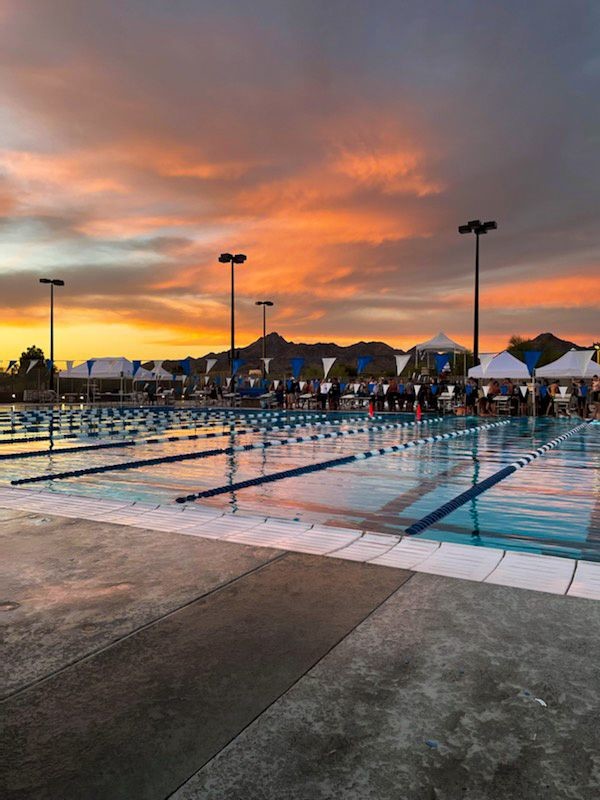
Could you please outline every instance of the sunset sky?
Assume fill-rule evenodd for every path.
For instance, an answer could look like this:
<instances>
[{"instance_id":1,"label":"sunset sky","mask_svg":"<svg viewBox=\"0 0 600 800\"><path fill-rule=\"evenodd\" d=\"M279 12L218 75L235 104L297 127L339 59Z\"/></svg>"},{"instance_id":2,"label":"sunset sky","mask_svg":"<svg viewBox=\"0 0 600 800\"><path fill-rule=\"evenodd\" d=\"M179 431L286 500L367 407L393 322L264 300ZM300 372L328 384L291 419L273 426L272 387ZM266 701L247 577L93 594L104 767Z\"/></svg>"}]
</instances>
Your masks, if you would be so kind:
<instances>
[{"instance_id":1,"label":"sunset sky","mask_svg":"<svg viewBox=\"0 0 600 800\"><path fill-rule=\"evenodd\" d=\"M107 355L149 358L194 356L228 347L229 269L216 262L220 251L245 252L249 259L237 272L238 345L243 346L261 335L257 299L273 299L270 328L295 341L384 340L403 349L442 330L471 347L474 237L458 236L457 225L473 218L496 219L500 228L482 239L481 350L501 349L511 334L529 335L548 330L586 345L600 338L600 4L575 0L480 2L362 0L0 0L0 292L0 359L15 358L29 344L48 346L48 290L37 282L40 276L64 278L67 285L58 291L56 359L78 359Z\"/></svg>"}]
</instances>

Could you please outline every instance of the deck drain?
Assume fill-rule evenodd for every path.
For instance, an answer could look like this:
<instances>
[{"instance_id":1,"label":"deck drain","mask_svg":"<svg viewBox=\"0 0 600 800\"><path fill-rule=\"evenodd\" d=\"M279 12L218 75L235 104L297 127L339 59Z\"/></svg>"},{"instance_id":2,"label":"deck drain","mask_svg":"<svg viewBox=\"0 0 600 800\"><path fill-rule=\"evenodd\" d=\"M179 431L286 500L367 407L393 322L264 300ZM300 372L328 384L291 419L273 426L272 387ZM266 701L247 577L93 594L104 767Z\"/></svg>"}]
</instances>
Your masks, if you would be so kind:
<instances>
[{"instance_id":1,"label":"deck drain","mask_svg":"<svg viewBox=\"0 0 600 800\"><path fill-rule=\"evenodd\" d=\"M19 602L4 600L6 601L0 601L0 611L5 612L14 610L20 606Z\"/></svg>"}]
</instances>

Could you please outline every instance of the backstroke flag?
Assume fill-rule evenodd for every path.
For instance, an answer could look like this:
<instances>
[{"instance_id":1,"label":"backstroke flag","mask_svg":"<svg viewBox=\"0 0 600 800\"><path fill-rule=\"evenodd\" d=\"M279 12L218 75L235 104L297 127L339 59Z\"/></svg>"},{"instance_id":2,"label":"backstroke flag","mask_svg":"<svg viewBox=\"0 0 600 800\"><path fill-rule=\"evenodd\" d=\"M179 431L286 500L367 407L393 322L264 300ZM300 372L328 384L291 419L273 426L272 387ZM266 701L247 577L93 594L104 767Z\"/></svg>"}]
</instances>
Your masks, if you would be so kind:
<instances>
[{"instance_id":1,"label":"backstroke flag","mask_svg":"<svg viewBox=\"0 0 600 800\"><path fill-rule=\"evenodd\" d=\"M50 359L46 359L45 364L46 368L48 372L51 372L53 368L53 361Z\"/></svg>"},{"instance_id":2,"label":"backstroke flag","mask_svg":"<svg viewBox=\"0 0 600 800\"><path fill-rule=\"evenodd\" d=\"M191 357L187 356L185 359L181 359L179 362L183 370L184 375L187 376L191 375Z\"/></svg>"},{"instance_id":3,"label":"backstroke flag","mask_svg":"<svg viewBox=\"0 0 600 800\"><path fill-rule=\"evenodd\" d=\"M206 373L209 373L214 366L217 362L217 359L211 358L207 358L206 361Z\"/></svg>"},{"instance_id":4,"label":"backstroke flag","mask_svg":"<svg viewBox=\"0 0 600 800\"><path fill-rule=\"evenodd\" d=\"M37 365L38 361L38 359L32 359L31 361L30 359L29 365L27 369L26 374L27 374Z\"/></svg>"},{"instance_id":5,"label":"backstroke flag","mask_svg":"<svg viewBox=\"0 0 600 800\"><path fill-rule=\"evenodd\" d=\"M296 357L291 359L291 365L293 377L298 380L302 368L304 364L304 358L300 357Z\"/></svg>"},{"instance_id":6,"label":"backstroke flag","mask_svg":"<svg viewBox=\"0 0 600 800\"><path fill-rule=\"evenodd\" d=\"M438 373L441 373L444 368L449 362L450 358L450 354L447 353L443 354L436 354L435 357L436 369Z\"/></svg>"},{"instance_id":7,"label":"backstroke flag","mask_svg":"<svg viewBox=\"0 0 600 800\"><path fill-rule=\"evenodd\" d=\"M525 362L530 374L533 375L533 372L538 362L541 357L542 353L541 351L524 351L523 355L524 355Z\"/></svg>"},{"instance_id":8,"label":"backstroke flag","mask_svg":"<svg viewBox=\"0 0 600 800\"><path fill-rule=\"evenodd\" d=\"M397 376L401 376L400 375L408 363L411 357L411 354L405 354L401 355L395 355Z\"/></svg>"},{"instance_id":9,"label":"backstroke flag","mask_svg":"<svg viewBox=\"0 0 600 800\"><path fill-rule=\"evenodd\" d=\"M494 353L484 353L479 355L479 359L482 370L484 377L488 367L495 355Z\"/></svg>"},{"instance_id":10,"label":"backstroke flag","mask_svg":"<svg viewBox=\"0 0 600 800\"><path fill-rule=\"evenodd\" d=\"M359 356L357 359L357 374L362 374L369 363L373 362L373 357L368 355L364 356Z\"/></svg>"},{"instance_id":11,"label":"backstroke flag","mask_svg":"<svg viewBox=\"0 0 600 800\"><path fill-rule=\"evenodd\" d=\"M323 357L322 359L324 374L324 380L328 375L330 370L336 360L336 357Z\"/></svg>"},{"instance_id":12,"label":"backstroke flag","mask_svg":"<svg viewBox=\"0 0 600 800\"><path fill-rule=\"evenodd\" d=\"M266 373L269 373L269 367L270 363L273 359L273 357L265 357L260 359L263 361L264 367Z\"/></svg>"},{"instance_id":13,"label":"backstroke flag","mask_svg":"<svg viewBox=\"0 0 600 800\"><path fill-rule=\"evenodd\" d=\"M233 374L237 373L237 372L245 362L243 359L238 358L233 360L233 364L232 367Z\"/></svg>"},{"instance_id":14,"label":"backstroke flag","mask_svg":"<svg viewBox=\"0 0 600 800\"><path fill-rule=\"evenodd\" d=\"M141 366L141 360L132 360L132 377L135 377L136 373L137 373Z\"/></svg>"}]
</instances>

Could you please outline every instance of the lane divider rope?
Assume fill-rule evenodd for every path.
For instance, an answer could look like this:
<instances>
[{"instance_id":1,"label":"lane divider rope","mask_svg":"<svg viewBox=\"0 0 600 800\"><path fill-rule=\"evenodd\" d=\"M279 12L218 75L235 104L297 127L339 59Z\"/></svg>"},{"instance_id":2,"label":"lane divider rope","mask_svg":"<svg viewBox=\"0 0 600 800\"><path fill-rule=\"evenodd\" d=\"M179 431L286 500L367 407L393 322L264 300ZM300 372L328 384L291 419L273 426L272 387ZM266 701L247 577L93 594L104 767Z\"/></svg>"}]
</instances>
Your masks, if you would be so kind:
<instances>
[{"instance_id":1,"label":"lane divider rope","mask_svg":"<svg viewBox=\"0 0 600 800\"><path fill-rule=\"evenodd\" d=\"M261 433L275 431L291 430L301 427L328 427L353 422L362 421L364 417L338 420L311 423L301 422L291 425L285 425L265 426L241 429L237 428L222 431L181 436L177 435L144 439L133 439L61 448L54 450L25 451L12 453L0 453L0 461L24 459L52 455L52 456L104 449L113 449L125 447L149 445L182 441L198 440L232 435L243 435L249 433ZM362 429L356 429L356 433L368 430L382 430L409 426L413 423L390 423L382 427L372 426ZM444 421L445 418L437 418L425 421L426 423ZM142 432L144 431L132 429L130 433ZM182 425L179 429L186 429ZM255 447L261 447L258 443Z\"/></svg>"},{"instance_id":2,"label":"lane divider rope","mask_svg":"<svg viewBox=\"0 0 600 800\"><path fill-rule=\"evenodd\" d=\"M556 447L569 438L584 430L588 423L584 422L562 435L550 441L534 451L522 456L514 462L498 471L441 506L405 529L405 534L410 536L418 534L430 527L463 505L494 486L509 476Z\"/></svg>"},{"instance_id":3,"label":"lane divider rope","mask_svg":"<svg viewBox=\"0 0 600 800\"><path fill-rule=\"evenodd\" d=\"M277 481L290 477L295 477L335 467L378 456L397 452L418 446L455 438L501 426L510 424L510 421L506 420L428 437L372 450L361 453L320 462L251 479L194 493L176 498L177 503L191 502L200 499L236 491L265 483Z\"/></svg>"},{"instance_id":4,"label":"lane divider rope","mask_svg":"<svg viewBox=\"0 0 600 800\"><path fill-rule=\"evenodd\" d=\"M434 422L444 422L444 417L419 422L393 423L381 426L369 426L341 431L336 431L262 442L258 442L204 451L197 451L126 462L79 469L12 480L11 485L19 485L50 480L58 480L113 471L121 471L146 467L164 463L206 458L221 455L228 455L239 452L327 439L367 432L378 432L386 430L430 424ZM138 445L216 437L222 434L213 433L179 437L168 437L161 439L149 439L141 441L132 440L130 445ZM260 428L239 430L234 433L259 432L285 430L300 426L264 426ZM59 452L84 450L89 448L81 447L77 448L66 448L60 451L53 451L52 456ZM316 423L322 426L332 426L340 423L338 420L330 423ZM108 443L105 447L121 445L123 443ZM98 449L97 445L90 447Z\"/></svg>"}]
</instances>

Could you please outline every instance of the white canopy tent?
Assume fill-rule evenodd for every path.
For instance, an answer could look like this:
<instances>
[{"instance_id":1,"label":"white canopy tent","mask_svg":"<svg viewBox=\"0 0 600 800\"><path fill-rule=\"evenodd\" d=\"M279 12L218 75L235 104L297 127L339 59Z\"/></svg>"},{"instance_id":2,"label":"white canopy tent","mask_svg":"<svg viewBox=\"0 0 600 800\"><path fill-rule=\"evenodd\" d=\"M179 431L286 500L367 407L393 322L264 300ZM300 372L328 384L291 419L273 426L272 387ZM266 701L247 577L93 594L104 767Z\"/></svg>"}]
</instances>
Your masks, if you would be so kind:
<instances>
[{"instance_id":1,"label":"white canopy tent","mask_svg":"<svg viewBox=\"0 0 600 800\"><path fill-rule=\"evenodd\" d=\"M145 369L140 366L134 374L133 371L133 363L129 360L123 357L104 357L89 360L94 362L89 370L88 361L59 372L59 378L80 379L85 379L89 378L98 379L109 379L132 378L137 381L142 380L152 380L154 379L151 371Z\"/></svg>"},{"instance_id":2,"label":"white canopy tent","mask_svg":"<svg viewBox=\"0 0 600 800\"><path fill-rule=\"evenodd\" d=\"M586 369L586 377L592 377L596 375L600 376L600 364L596 361L592 359L589 363Z\"/></svg>"},{"instance_id":3,"label":"white canopy tent","mask_svg":"<svg viewBox=\"0 0 600 800\"><path fill-rule=\"evenodd\" d=\"M439 353L444 353L453 352L453 358L454 368L456 371L456 357L457 353L463 354L463 374L466 374L466 358L467 348L454 341L443 332L439 332L438 334L429 340L415 345L415 360L418 366L420 354ZM428 364L430 359L427 359Z\"/></svg>"},{"instance_id":4,"label":"white canopy tent","mask_svg":"<svg viewBox=\"0 0 600 800\"><path fill-rule=\"evenodd\" d=\"M441 353L450 351L463 353L467 352L467 348L452 340L445 333L441 332L429 340L416 345L415 349L417 353L428 352L437 352Z\"/></svg>"},{"instance_id":5,"label":"white canopy tent","mask_svg":"<svg viewBox=\"0 0 600 800\"><path fill-rule=\"evenodd\" d=\"M483 379L487 378L492 379L519 379L528 380L530 377L529 371L526 365L507 351L502 351L486 363L480 364L468 370L468 377L471 378Z\"/></svg>"},{"instance_id":6,"label":"white canopy tent","mask_svg":"<svg viewBox=\"0 0 600 800\"><path fill-rule=\"evenodd\" d=\"M589 377L596 373L592 360L595 350L586 350L580 351L574 350L570 350L555 361L535 370L536 377L549 378L578 378ZM592 371L589 371L591 365Z\"/></svg>"}]
</instances>

